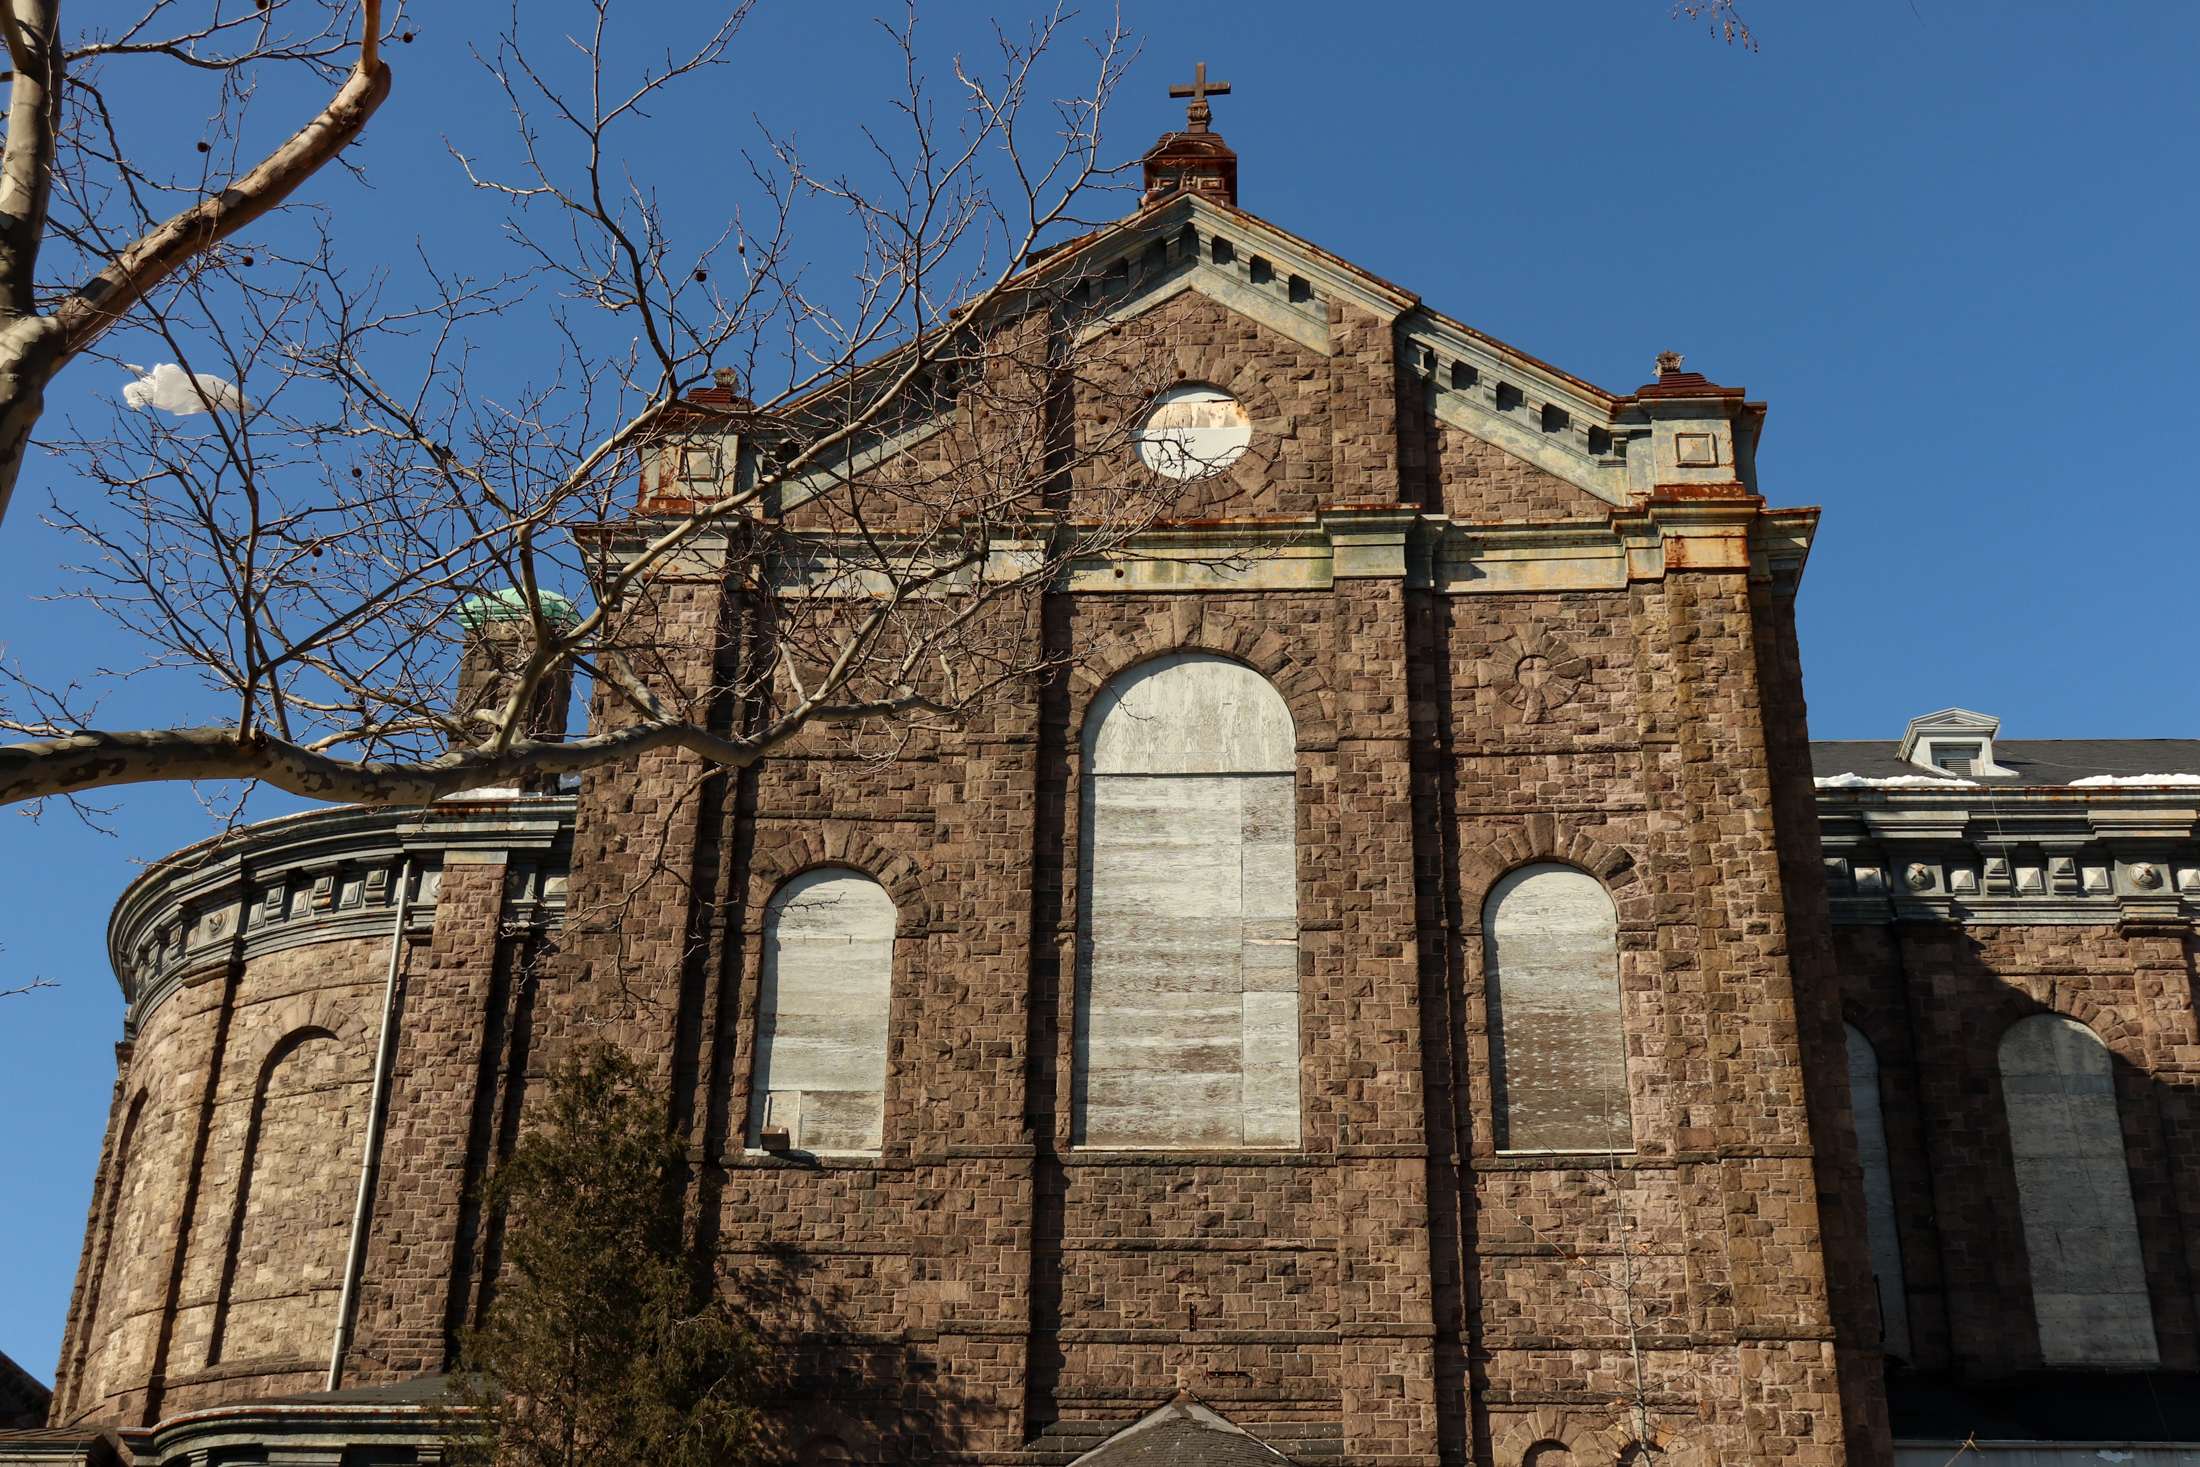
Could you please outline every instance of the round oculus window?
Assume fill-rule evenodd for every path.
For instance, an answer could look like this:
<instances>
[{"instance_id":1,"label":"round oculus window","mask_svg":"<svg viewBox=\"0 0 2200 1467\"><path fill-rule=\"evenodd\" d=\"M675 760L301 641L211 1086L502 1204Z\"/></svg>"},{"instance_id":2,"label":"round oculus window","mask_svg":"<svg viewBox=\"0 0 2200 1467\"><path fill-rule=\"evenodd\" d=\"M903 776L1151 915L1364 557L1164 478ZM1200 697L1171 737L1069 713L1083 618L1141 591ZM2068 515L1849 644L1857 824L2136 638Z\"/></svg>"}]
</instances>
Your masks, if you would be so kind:
<instances>
[{"instance_id":1,"label":"round oculus window","mask_svg":"<svg viewBox=\"0 0 2200 1467\"><path fill-rule=\"evenodd\" d=\"M1174 480L1197 480L1226 470L1246 452L1251 440L1251 421L1241 404L1226 392L1201 384L1185 384L1166 390L1156 398L1136 436L1137 455L1150 470Z\"/></svg>"}]
</instances>

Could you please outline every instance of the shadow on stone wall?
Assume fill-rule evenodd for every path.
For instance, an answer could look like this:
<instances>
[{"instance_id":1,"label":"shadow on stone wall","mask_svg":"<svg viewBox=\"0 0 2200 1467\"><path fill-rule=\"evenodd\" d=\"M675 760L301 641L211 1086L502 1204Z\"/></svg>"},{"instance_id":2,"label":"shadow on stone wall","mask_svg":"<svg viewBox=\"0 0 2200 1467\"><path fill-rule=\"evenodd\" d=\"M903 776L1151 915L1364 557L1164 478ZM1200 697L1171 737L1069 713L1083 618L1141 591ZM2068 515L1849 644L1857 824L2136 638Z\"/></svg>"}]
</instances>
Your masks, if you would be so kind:
<instances>
[{"instance_id":1,"label":"shadow on stone wall","mask_svg":"<svg viewBox=\"0 0 2200 1467\"><path fill-rule=\"evenodd\" d=\"M789 1250L743 1251L731 1257L720 1284L750 1319L765 1344L767 1360L755 1394L763 1413L761 1459L803 1465L822 1463L899 1464L930 1460L942 1439L958 1436L961 1424L991 1414L943 1379L937 1352L915 1331L882 1329L875 1300L862 1297L863 1280L812 1253Z\"/></svg>"}]
</instances>

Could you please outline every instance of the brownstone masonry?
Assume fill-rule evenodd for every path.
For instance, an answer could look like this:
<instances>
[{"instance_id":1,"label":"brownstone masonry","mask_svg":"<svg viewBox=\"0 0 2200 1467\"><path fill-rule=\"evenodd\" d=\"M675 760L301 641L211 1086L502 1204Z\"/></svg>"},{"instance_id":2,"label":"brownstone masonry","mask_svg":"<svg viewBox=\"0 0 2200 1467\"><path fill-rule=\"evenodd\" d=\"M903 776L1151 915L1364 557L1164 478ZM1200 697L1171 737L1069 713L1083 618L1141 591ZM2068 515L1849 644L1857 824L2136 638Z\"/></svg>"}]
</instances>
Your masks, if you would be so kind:
<instances>
[{"instance_id":1,"label":"brownstone masonry","mask_svg":"<svg viewBox=\"0 0 2200 1467\"><path fill-rule=\"evenodd\" d=\"M1191 454L1182 510L1114 559L1075 566L1027 630L1074 660L972 723L877 762L822 734L748 772L712 775L680 752L589 775L575 796L489 793L422 812L327 811L272 823L213 863L163 867L124 896L114 942L132 1009L51 1423L118 1430L141 1460L201 1453L217 1417L240 1443L322 1420L312 1451L426 1440L403 1383L441 1370L496 1272L500 1221L476 1207L479 1177L524 1122L527 1080L570 1046L606 1035L654 1061L690 1143L695 1194L785 1367L772 1401L772 1449L800 1462L1062 1464L1190 1392L1169 1440L1382 1467L1889 1462L1881 1349L1791 611L1817 512L1766 508L1754 470L1763 406L1674 366L1640 394L1611 395L1486 337L1234 206L1235 157L1203 126L1168 143L1191 178L1048 264L1102 282L1099 322L1139 322L1172 388L1146 466ZM743 583L701 558L658 596L667 656L703 680L740 639ZM2164 1004L2155 938L2098 937L2130 948L2130 1005ZM1525 1146L1544 1115L1605 1128L1593 1146ZM1948 1293L1986 1309L1995 1246ZM2164 1327L2165 1348L2192 1349L2189 1310Z\"/></svg>"}]
</instances>

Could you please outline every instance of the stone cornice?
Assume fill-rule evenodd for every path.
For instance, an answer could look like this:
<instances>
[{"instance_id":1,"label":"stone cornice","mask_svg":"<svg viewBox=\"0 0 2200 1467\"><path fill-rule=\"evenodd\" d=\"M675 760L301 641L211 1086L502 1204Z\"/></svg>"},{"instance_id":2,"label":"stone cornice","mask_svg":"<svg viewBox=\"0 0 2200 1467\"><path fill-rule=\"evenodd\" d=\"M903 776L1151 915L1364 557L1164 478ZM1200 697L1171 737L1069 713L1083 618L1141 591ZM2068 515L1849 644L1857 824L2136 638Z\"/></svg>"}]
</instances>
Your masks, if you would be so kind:
<instances>
[{"instance_id":1,"label":"stone cornice","mask_svg":"<svg viewBox=\"0 0 2200 1467\"><path fill-rule=\"evenodd\" d=\"M1715 494L1656 500L1602 517L1540 521L1466 521L1400 504L1343 504L1296 516L1253 516L1159 521L1107 554L1071 559L1055 589L1077 594L1330 590L1339 579L1403 578L1409 586L1450 595L1622 590L1631 582L1661 580L1671 572L1741 572L1791 595L1808 555L1819 512L1812 508L1768 510L1753 495ZM836 532L789 533L803 554L780 557L780 594L871 594L871 582L835 570ZM676 570L683 578L706 579L725 573L725 539L711 536L686 549ZM1047 549L1038 539L998 542L991 565L1037 564ZM604 527L603 540L612 551L636 549L648 539L646 523ZM895 549L915 543L886 534L875 537ZM1049 532L1043 518L1025 528L1035 536Z\"/></svg>"},{"instance_id":2,"label":"stone cornice","mask_svg":"<svg viewBox=\"0 0 2200 1467\"><path fill-rule=\"evenodd\" d=\"M329 1400L273 1400L209 1408L169 1417L149 1432L136 1433L135 1460L140 1467L156 1464L200 1464L228 1453L244 1453L257 1460L331 1467L364 1451L438 1448L451 1428L433 1400L414 1402L353 1402Z\"/></svg>"},{"instance_id":3,"label":"stone cornice","mask_svg":"<svg viewBox=\"0 0 2200 1467\"><path fill-rule=\"evenodd\" d=\"M398 874L411 860L415 930L431 925L442 867L450 860L496 860L514 866L506 919L521 925L554 924L562 914L575 800L567 795L446 802L426 809L347 806L312 811L268 821L178 852L135 881L118 900L109 923L109 956L131 1010L126 1030L132 1037L164 999L183 983L208 970L306 944L390 934L397 903Z\"/></svg>"},{"instance_id":4,"label":"stone cornice","mask_svg":"<svg viewBox=\"0 0 2200 1467\"><path fill-rule=\"evenodd\" d=\"M1836 923L1874 924L1898 921L1946 921L1986 925L2164 925L2200 918L2200 814L2189 788L2017 786L1928 789L1888 788L1819 789L1817 796L1831 912Z\"/></svg>"}]
</instances>

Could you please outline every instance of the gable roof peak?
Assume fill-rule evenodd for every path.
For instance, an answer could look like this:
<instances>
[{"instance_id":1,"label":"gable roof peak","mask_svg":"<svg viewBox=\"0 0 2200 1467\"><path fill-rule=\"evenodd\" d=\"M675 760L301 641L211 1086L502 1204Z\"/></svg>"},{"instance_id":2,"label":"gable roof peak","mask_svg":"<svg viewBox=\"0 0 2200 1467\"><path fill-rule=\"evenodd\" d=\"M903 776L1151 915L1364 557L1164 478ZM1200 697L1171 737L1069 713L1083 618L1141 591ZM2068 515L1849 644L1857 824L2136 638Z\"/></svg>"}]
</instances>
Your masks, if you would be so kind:
<instances>
[{"instance_id":1,"label":"gable roof peak","mask_svg":"<svg viewBox=\"0 0 2200 1467\"><path fill-rule=\"evenodd\" d=\"M2000 721L1997 717L1957 707L1952 707L1919 716L1909 721L1908 730L1918 733L1986 729L1998 731Z\"/></svg>"}]
</instances>

